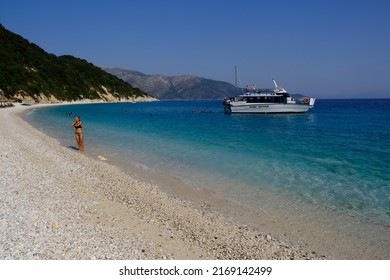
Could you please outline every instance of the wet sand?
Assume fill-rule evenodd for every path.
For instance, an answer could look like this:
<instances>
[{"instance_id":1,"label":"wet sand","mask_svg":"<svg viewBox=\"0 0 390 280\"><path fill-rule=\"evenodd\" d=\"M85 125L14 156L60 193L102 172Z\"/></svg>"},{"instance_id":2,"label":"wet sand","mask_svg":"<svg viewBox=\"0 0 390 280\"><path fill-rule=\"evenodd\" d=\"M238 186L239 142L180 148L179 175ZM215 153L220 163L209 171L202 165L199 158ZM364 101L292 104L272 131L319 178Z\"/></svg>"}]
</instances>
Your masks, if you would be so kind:
<instances>
[{"instance_id":1,"label":"wet sand","mask_svg":"<svg viewBox=\"0 0 390 280\"><path fill-rule=\"evenodd\" d=\"M18 116L29 108L18 106L0 110L0 186L0 198L2 210L0 214L0 259L324 259L389 259L389 237L374 244L365 242L365 233L358 237L348 230L340 232L339 228L323 230L321 221L309 220L288 201L278 209L268 210L250 208L224 199L207 190L188 187L177 179L161 174L151 172L135 166L126 172L107 161L96 159L61 146L58 141L47 136L32 127ZM381 236L386 229L378 226L372 232ZM285 208L290 206L292 215L284 218ZM269 198L263 197L265 203Z\"/></svg>"}]
</instances>

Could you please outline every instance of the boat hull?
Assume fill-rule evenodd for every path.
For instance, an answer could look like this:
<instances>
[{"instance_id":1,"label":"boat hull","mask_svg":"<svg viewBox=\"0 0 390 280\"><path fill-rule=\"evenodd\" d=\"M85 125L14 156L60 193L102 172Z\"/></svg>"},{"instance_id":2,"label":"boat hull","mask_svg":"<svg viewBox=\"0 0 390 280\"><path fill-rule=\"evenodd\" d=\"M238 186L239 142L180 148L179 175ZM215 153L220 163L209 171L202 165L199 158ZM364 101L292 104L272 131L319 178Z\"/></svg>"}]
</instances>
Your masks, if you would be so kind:
<instances>
[{"instance_id":1,"label":"boat hull","mask_svg":"<svg viewBox=\"0 0 390 280\"><path fill-rule=\"evenodd\" d=\"M280 103L282 104L276 103L250 103L232 102L225 105L225 112L235 114L270 114L293 113L304 113L308 111L308 110L314 106L307 104L286 104Z\"/></svg>"}]
</instances>

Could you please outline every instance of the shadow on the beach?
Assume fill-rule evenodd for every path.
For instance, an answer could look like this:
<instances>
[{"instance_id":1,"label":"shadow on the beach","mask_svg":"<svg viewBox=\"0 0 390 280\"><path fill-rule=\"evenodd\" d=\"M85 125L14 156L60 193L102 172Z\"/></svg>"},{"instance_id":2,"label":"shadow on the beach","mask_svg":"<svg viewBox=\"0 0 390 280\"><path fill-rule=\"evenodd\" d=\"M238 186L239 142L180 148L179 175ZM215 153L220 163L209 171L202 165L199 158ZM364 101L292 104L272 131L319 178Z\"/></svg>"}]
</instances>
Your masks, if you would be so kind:
<instances>
[{"instance_id":1,"label":"shadow on the beach","mask_svg":"<svg viewBox=\"0 0 390 280\"><path fill-rule=\"evenodd\" d=\"M69 146L66 148L78 151L79 149L77 147L73 146Z\"/></svg>"}]
</instances>

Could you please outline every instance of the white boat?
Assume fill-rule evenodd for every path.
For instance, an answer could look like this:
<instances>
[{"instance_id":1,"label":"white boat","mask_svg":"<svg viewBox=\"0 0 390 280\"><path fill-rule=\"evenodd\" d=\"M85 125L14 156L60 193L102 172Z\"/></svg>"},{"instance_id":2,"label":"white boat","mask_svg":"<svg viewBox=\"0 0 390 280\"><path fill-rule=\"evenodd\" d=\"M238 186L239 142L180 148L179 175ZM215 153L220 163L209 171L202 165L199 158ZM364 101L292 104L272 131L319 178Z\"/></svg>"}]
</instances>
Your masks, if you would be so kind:
<instances>
[{"instance_id":1,"label":"white boat","mask_svg":"<svg viewBox=\"0 0 390 280\"><path fill-rule=\"evenodd\" d=\"M254 89L250 90L247 86L247 92L235 97L225 99L223 103L224 107L226 113L259 114L269 114L292 113L304 113L314 106L316 98L305 97L297 98L291 97L285 89L277 85L277 84L274 78L273 81L276 89Z\"/></svg>"}]
</instances>

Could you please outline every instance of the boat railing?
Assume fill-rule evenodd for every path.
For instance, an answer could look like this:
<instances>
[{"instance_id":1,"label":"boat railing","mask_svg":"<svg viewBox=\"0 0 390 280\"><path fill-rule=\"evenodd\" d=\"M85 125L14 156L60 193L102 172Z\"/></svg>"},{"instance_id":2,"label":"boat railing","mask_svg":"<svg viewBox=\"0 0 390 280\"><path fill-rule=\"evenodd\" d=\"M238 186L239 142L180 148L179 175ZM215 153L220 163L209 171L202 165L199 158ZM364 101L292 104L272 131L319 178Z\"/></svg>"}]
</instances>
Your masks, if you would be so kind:
<instances>
[{"instance_id":1,"label":"boat railing","mask_svg":"<svg viewBox=\"0 0 390 280\"><path fill-rule=\"evenodd\" d=\"M266 88L261 88L257 89L244 92L244 94L259 93L274 93L274 89Z\"/></svg>"}]
</instances>

